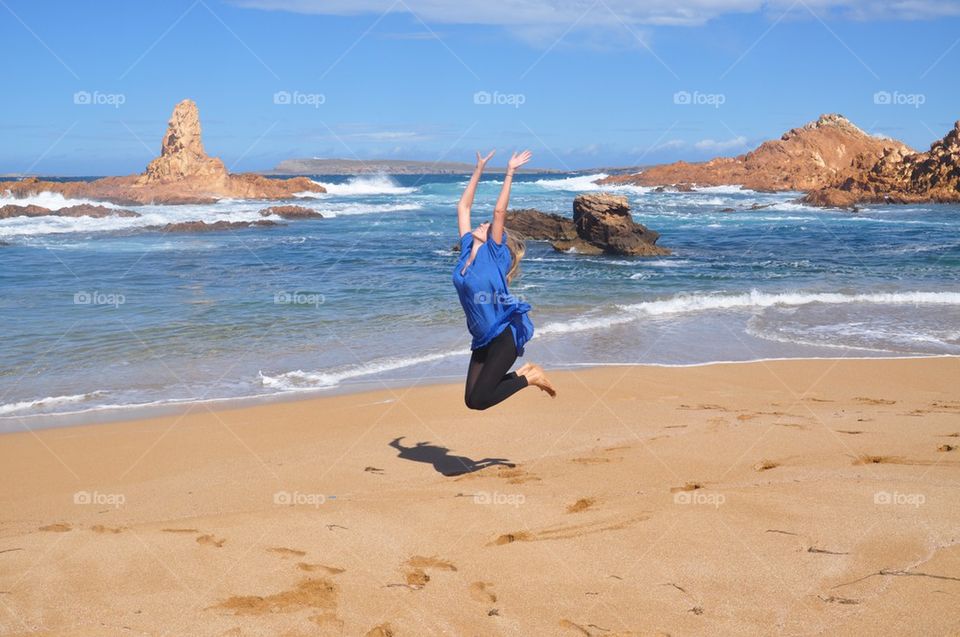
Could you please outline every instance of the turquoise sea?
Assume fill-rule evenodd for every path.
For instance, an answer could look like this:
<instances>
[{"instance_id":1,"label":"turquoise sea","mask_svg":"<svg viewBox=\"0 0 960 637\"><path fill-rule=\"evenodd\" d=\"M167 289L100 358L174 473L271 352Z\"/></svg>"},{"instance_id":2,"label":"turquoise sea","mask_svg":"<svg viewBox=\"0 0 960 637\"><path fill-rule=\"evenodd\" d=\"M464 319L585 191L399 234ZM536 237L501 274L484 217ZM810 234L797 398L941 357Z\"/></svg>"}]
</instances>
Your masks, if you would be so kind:
<instances>
[{"instance_id":1,"label":"turquoise sea","mask_svg":"<svg viewBox=\"0 0 960 637\"><path fill-rule=\"evenodd\" d=\"M295 202L319 210L326 218L287 222L281 227L176 235L143 230L147 226L190 220L257 220L264 202L235 200L200 206L135 206L140 218L20 218L0 220L0 431L130 415L130 408L166 408L186 402L315 394L399 384L455 381L465 375L470 340L451 280L457 234L455 206L467 177L446 175L348 177L314 176L330 193ZM790 357L960 355L960 206L872 206L855 213L811 208L795 203L798 193L759 193L732 187L705 188L692 193L656 193L645 187L614 188L629 198L636 220L661 233L660 244L673 249L673 256L661 258L595 257L555 252L548 243L531 242L513 291L533 305L534 336L525 357L551 368L627 363L685 364ZM511 205L570 215L575 194L596 189L593 175L521 176L514 187ZM489 219L500 183L495 175L482 181L474 209L474 222ZM34 203L52 208L78 203L48 193L17 202L0 193L0 203Z\"/></svg>"}]
</instances>

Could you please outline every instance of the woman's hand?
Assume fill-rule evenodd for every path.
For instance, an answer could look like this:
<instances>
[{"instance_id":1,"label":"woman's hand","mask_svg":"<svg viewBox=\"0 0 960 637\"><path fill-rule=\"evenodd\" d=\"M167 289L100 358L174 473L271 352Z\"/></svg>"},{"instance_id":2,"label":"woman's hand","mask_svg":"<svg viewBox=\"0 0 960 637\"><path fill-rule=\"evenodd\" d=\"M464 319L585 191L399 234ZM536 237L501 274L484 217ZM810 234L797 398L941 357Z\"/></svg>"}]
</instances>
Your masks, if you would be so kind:
<instances>
[{"instance_id":1,"label":"woman's hand","mask_svg":"<svg viewBox=\"0 0 960 637\"><path fill-rule=\"evenodd\" d=\"M481 156L479 150L476 154L476 169L482 171L489 160L492 158L496 151L492 150L485 156Z\"/></svg>"},{"instance_id":2,"label":"woman's hand","mask_svg":"<svg viewBox=\"0 0 960 637\"><path fill-rule=\"evenodd\" d=\"M520 153L513 153L512 156L508 162L508 171L515 171L516 169L530 161L532 154L528 149Z\"/></svg>"}]
</instances>

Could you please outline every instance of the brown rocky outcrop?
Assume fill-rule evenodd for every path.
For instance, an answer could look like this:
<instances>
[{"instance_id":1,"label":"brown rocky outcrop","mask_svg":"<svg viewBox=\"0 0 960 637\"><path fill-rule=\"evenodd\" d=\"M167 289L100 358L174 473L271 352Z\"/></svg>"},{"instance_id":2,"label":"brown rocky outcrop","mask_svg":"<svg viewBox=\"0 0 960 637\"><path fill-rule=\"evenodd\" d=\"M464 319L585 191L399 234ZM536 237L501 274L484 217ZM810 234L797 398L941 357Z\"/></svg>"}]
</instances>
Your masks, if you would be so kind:
<instances>
[{"instance_id":1,"label":"brown rocky outcrop","mask_svg":"<svg viewBox=\"0 0 960 637\"><path fill-rule=\"evenodd\" d=\"M230 174L221 160L207 155L202 144L199 114L196 104L191 100L183 100L175 107L162 142L160 156L151 161L143 174L118 177L108 177L90 182L51 182L30 178L15 182L0 182L0 192L7 190L15 197L22 198L45 191L59 193L67 197L113 202L119 205L209 203L225 198L268 199L289 199L301 192L325 192L324 188L305 177L286 179L272 179L256 174Z\"/></svg>"},{"instance_id":2,"label":"brown rocky outcrop","mask_svg":"<svg viewBox=\"0 0 960 637\"><path fill-rule=\"evenodd\" d=\"M573 202L573 219L557 214L547 213L534 209L522 209L508 212L505 222L506 230L520 234L524 239L549 241L556 250L594 255L607 254L639 256L655 256L670 255L670 250L654 245L659 238L659 234L633 221L626 197L599 193L578 195ZM459 241L452 249L459 252Z\"/></svg>"},{"instance_id":3,"label":"brown rocky outcrop","mask_svg":"<svg viewBox=\"0 0 960 637\"><path fill-rule=\"evenodd\" d=\"M513 211L508 211L505 223L507 230L517 232L527 239L552 241L565 240L572 240L577 238L576 228L572 219L556 214L547 213L534 209L521 209Z\"/></svg>"},{"instance_id":4,"label":"brown rocky outcrop","mask_svg":"<svg viewBox=\"0 0 960 637\"><path fill-rule=\"evenodd\" d=\"M784 133L780 139L767 141L752 151L736 157L722 157L699 163L677 162L648 168L637 174L612 176L601 180L597 184L629 184L647 186L678 185L688 189L692 183L701 186L740 185L745 188L762 191L809 190L820 188L834 182L838 176L848 170L855 158L861 155L878 159L891 149L907 152L913 151L898 141L869 135L839 114L825 114L815 121Z\"/></svg>"},{"instance_id":5,"label":"brown rocky outcrop","mask_svg":"<svg viewBox=\"0 0 960 637\"><path fill-rule=\"evenodd\" d=\"M908 152L901 149L891 149L878 160L868 156L859 156L847 174L841 176L831 185L808 193L801 201L809 204L832 207L854 207L859 203L920 203L925 202L948 203L960 202L960 120L942 139L935 141L926 153Z\"/></svg>"},{"instance_id":6,"label":"brown rocky outcrop","mask_svg":"<svg viewBox=\"0 0 960 637\"><path fill-rule=\"evenodd\" d=\"M32 204L23 206L11 204L0 207L0 219L25 216L30 217L50 216L69 217L83 217L81 216L100 218L113 216L120 217L139 217L140 215L132 211L121 209L114 209L87 204L65 207L58 210L53 210Z\"/></svg>"},{"instance_id":7,"label":"brown rocky outcrop","mask_svg":"<svg viewBox=\"0 0 960 637\"><path fill-rule=\"evenodd\" d=\"M283 206L273 206L259 210L259 214L263 216L269 216L274 215L286 219L323 218L322 214L314 210L300 206L290 205Z\"/></svg>"},{"instance_id":8,"label":"brown rocky outcrop","mask_svg":"<svg viewBox=\"0 0 960 637\"><path fill-rule=\"evenodd\" d=\"M137 178L137 185L177 183L188 180L202 180L209 186L221 188L226 186L227 176L226 168L220 159L209 157L203 147L198 107L192 100L184 100L176 105L168 123L168 127L161 144L161 155L149 163L144 173Z\"/></svg>"},{"instance_id":9,"label":"brown rocky outcrop","mask_svg":"<svg viewBox=\"0 0 960 637\"><path fill-rule=\"evenodd\" d=\"M559 240L553 242L554 248L561 251L573 250L582 254L608 254L638 256L659 256L671 254L668 249L655 245L659 238L659 234L633 221L626 197L600 193L579 194L573 202L573 222L578 236L571 240Z\"/></svg>"}]
</instances>

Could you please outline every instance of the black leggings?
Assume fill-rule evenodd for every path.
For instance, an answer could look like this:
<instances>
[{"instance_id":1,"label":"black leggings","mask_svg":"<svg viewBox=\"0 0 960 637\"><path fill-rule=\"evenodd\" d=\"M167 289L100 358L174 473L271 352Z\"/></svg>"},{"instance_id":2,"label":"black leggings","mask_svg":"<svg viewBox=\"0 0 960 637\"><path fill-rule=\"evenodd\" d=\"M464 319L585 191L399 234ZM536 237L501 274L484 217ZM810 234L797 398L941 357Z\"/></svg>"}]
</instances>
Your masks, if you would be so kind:
<instances>
[{"instance_id":1,"label":"black leggings","mask_svg":"<svg viewBox=\"0 0 960 637\"><path fill-rule=\"evenodd\" d=\"M465 389L465 404L469 409L484 410L497 404L528 385L526 377L508 371L517 359L516 347L512 329L508 326L486 346L473 350L468 370Z\"/></svg>"}]
</instances>

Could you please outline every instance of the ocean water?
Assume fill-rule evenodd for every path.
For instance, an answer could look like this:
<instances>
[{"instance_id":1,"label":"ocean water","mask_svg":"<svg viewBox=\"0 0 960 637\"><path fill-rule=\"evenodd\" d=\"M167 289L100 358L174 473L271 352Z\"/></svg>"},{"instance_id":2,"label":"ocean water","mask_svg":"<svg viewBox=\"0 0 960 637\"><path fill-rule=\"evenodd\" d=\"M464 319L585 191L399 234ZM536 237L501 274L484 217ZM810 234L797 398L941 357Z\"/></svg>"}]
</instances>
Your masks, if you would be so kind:
<instances>
[{"instance_id":1,"label":"ocean water","mask_svg":"<svg viewBox=\"0 0 960 637\"><path fill-rule=\"evenodd\" d=\"M312 177L330 191L298 202L322 212L324 219L285 222L283 227L176 235L145 231L146 226L191 220L254 221L267 204L239 199L205 206L136 206L140 219L0 219L0 432L56 424L72 413L94 421L135 408L237 398L317 394L406 383L452 381L465 375L470 340L451 280L457 234L455 208L466 176ZM795 202L798 193L759 193L732 187L705 188L693 193L656 193L646 187L613 188L630 199L636 220L661 233L660 243L675 252L664 258L595 257L555 252L546 242L531 242L513 291L532 304L536 333L525 358L553 368L625 363L683 364L771 358L960 355L960 206L874 206L856 213L808 208ZM596 175L520 176L510 204L570 215L575 194L595 190ZM501 182L493 176L481 182L474 208L474 223L488 219ZM82 202L47 193L15 202L0 189L0 203L36 203L53 209Z\"/></svg>"}]
</instances>

